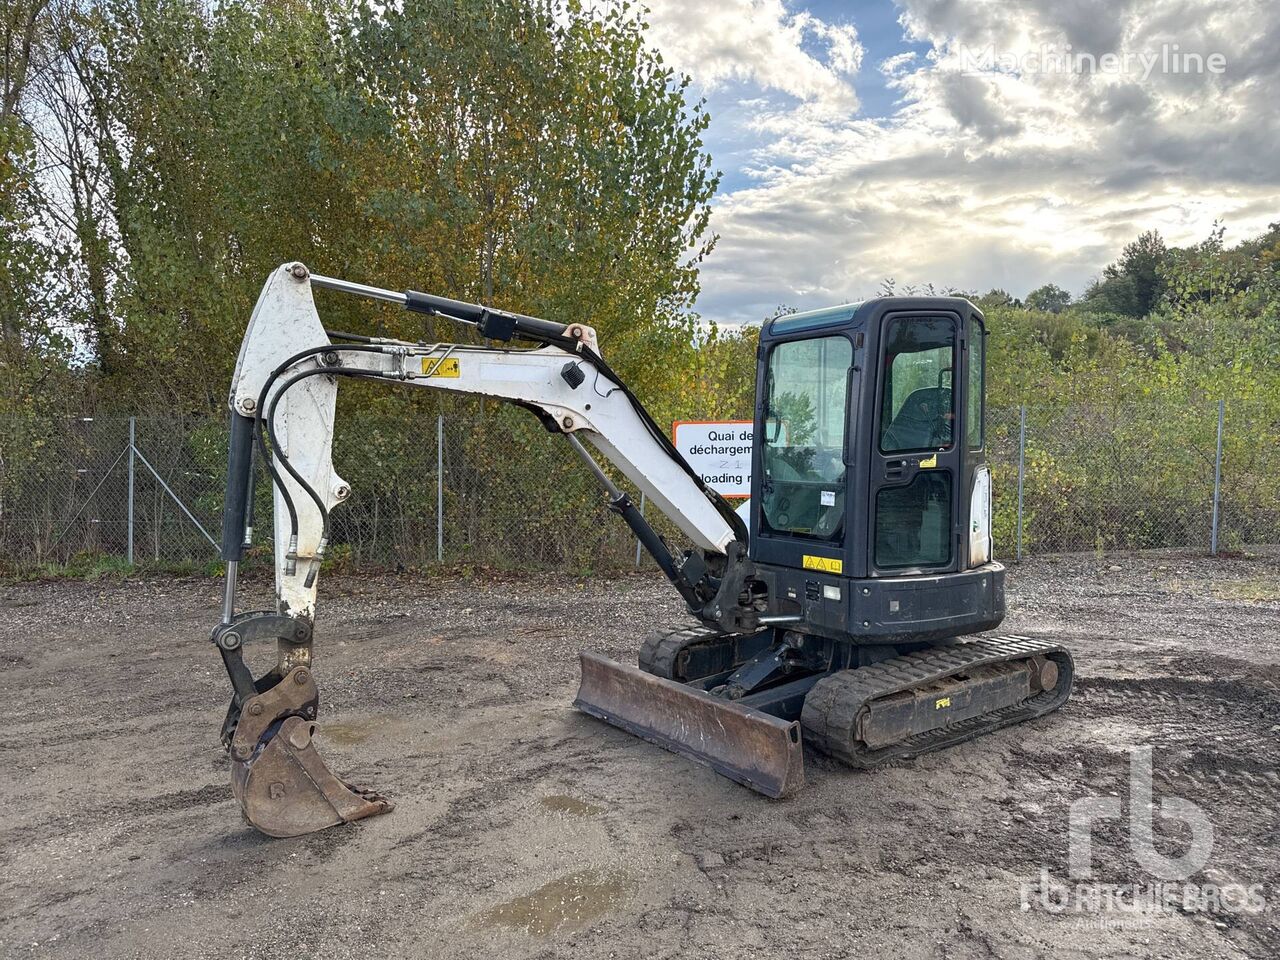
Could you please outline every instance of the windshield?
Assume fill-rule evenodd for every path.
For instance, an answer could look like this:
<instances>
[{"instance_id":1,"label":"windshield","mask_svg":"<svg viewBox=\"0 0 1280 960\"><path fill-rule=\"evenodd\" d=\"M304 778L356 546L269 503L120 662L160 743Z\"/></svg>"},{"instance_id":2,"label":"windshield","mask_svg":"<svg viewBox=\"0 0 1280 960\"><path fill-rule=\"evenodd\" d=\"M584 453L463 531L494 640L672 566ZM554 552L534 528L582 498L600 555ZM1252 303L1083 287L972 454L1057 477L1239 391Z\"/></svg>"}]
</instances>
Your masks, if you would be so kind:
<instances>
[{"instance_id":1,"label":"windshield","mask_svg":"<svg viewBox=\"0 0 1280 960\"><path fill-rule=\"evenodd\" d=\"M849 375L853 352L851 342L841 335L781 343L770 352L767 375L763 457L762 514L766 530L827 540L836 539L841 534L844 515L846 470L844 454Z\"/></svg>"}]
</instances>

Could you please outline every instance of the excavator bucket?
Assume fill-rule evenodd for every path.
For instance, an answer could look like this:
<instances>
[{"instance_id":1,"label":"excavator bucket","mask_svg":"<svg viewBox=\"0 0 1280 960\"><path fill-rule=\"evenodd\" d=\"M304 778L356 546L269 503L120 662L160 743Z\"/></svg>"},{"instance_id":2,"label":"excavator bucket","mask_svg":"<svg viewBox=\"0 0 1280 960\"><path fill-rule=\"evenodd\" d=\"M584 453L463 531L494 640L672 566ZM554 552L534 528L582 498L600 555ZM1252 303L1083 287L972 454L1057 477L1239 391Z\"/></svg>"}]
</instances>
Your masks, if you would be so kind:
<instances>
[{"instance_id":1,"label":"excavator bucket","mask_svg":"<svg viewBox=\"0 0 1280 960\"><path fill-rule=\"evenodd\" d=\"M314 716L318 693L309 670L300 666L271 688L248 700L243 706L231 745L233 793L240 802L246 820L259 831L276 838L297 836L391 811L393 804L376 793L347 785L330 771L312 743L316 725L299 713Z\"/></svg>"},{"instance_id":2,"label":"excavator bucket","mask_svg":"<svg viewBox=\"0 0 1280 960\"><path fill-rule=\"evenodd\" d=\"M297 717L289 717L249 760L233 762L232 787L248 822L261 832L274 837L293 837L390 811L394 804L377 794L347 785L330 771L312 743L315 725Z\"/></svg>"},{"instance_id":3,"label":"excavator bucket","mask_svg":"<svg viewBox=\"0 0 1280 960\"><path fill-rule=\"evenodd\" d=\"M585 650L580 655L581 681L574 707L662 747L706 765L725 776L773 798L788 796L804 786L804 765L799 722L785 720L668 679L661 678Z\"/></svg>"}]
</instances>

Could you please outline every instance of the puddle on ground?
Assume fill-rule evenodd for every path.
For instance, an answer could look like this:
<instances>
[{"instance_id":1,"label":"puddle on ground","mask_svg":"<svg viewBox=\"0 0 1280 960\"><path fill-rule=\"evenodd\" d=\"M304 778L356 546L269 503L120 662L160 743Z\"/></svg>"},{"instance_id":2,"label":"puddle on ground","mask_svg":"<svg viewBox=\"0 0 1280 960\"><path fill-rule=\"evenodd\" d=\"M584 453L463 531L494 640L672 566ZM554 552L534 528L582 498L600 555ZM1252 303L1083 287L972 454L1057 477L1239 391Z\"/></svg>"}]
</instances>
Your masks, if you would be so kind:
<instances>
[{"instance_id":1,"label":"puddle on ground","mask_svg":"<svg viewBox=\"0 0 1280 960\"><path fill-rule=\"evenodd\" d=\"M553 880L534 891L485 911L476 919L482 928L507 927L539 936L582 925L607 913L635 892L636 882L630 875L588 869Z\"/></svg>"},{"instance_id":2,"label":"puddle on ground","mask_svg":"<svg viewBox=\"0 0 1280 960\"><path fill-rule=\"evenodd\" d=\"M600 815L606 811L605 807L585 801L566 795L551 795L540 798L540 802L543 806L551 811L580 817L591 817Z\"/></svg>"},{"instance_id":3,"label":"puddle on ground","mask_svg":"<svg viewBox=\"0 0 1280 960\"><path fill-rule=\"evenodd\" d=\"M355 745L365 742L387 724L389 718L381 714L376 716L326 723L322 718L317 724L317 732L323 740L344 746Z\"/></svg>"}]
</instances>

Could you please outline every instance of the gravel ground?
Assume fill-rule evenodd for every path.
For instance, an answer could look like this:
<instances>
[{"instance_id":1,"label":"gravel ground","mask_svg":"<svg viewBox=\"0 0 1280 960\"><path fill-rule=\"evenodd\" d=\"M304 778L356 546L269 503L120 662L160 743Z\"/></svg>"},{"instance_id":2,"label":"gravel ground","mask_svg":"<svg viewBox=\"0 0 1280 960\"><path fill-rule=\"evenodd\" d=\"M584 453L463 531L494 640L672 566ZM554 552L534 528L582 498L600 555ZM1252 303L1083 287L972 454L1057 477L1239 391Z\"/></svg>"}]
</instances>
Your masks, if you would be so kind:
<instances>
[{"instance_id":1,"label":"gravel ground","mask_svg":"<svg viewBox=\"0 0 1280 960\"><path fill-rule=\"evenodd\" d=\"M392 815L294 840L267 840L241 822L217 735L229 687L206 633L217 616L219 583L196 578L0 584L0 709L8 735L1 744L0 955L7 957L730 957L756 954L825 957L1273 957L1280 954L1277 891L1280 552L1213 561L1177 555L1037 559L1011 571L1008 632L1063 639L1078 657L1077 692L1058 714L874 773L852 773L810 753L807 790L788 801L767 801L693 764L571 710L581 646L631 661L645 630L683 622L672 590L650 576L608 581L336 578L323 583L317 674L323 697L319 742L332 767L357 782L375 784L398 802ZM1153 800L1190 800L1213 826L1213 849L1202 870L1161 890L1190 900L1159 911L1059 909L1068 878L1068 807L1082 797L1129 799L1131 745L1154 746ZM1131 844L1126 816L1100 821L1093 833L1093 875L1075 894L1110 885L1149 891L1161 882ZM1186 825L1156 816L1156 848L1167 858L1182 856L1193 837ZM245 602L266 606L270 584L250 581Z\"/></svg>"}]
</instances>

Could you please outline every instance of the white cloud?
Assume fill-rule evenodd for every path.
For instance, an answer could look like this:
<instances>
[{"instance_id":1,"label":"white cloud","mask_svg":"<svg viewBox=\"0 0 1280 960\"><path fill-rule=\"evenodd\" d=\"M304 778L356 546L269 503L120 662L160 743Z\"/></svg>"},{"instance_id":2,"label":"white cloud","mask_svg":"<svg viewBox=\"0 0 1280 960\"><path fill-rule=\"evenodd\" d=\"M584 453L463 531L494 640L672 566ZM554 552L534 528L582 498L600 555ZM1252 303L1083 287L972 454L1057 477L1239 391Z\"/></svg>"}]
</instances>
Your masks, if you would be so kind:
<instances>
[{"instance_id":1,"label":"white cloud","mask_svg":"<svg viewBox=\"0 0 1280 960\"><path fill-rule=\"evenodd\" d=\"M812 307L875 292L882 278L982 290L998 285L1020 295L1050 280L1077 292L1141 230L1156 227L1174 244L1200 240L1220 217L1237 237L1260 231L1280 216L1280 166L1273 157L1280 135L1280 67L1271 45L1280 31L1280 4L1236 0L898 0L906 34L931 46L928 56L892 55L877 66L902 101L892 117L870 119L853 114L853 76L864 55L852 27L836 27L852 46L846 52L805 12L789 12L776 0L677 5L669 1L654 19L653 39L706 90L733 80L789 94L802 102L739 97L754 144L743 162L750 185L717 197L712 224L721 240L702 270L704 316L730 322L758 319L780 302ZM1130 57L1139 69L1116 73L990 68L976 71L962 60L963 45L1023 56L1044 47ZM1181 52L1222 53L1228 65L1221 74L1150 70L1144 78L1137 58L1176 44ZM816 59L801 46L825 41L826 59Z\"/></svg>"},{"instance_id":2,"label":"white cloud","mask_svg":"<svg viewBox=\"0 0 1280 960\"><path fill-rule=\"evenodd\" d=\"M917 54L913 51L907 51L887 58L881 61L878 69L887 76L894 76L912 64L916 59Z\"/></svg>"},{"instance_id":3,"label":"white cloud","mask_svg":"<svg viewBox=\"0 0 1280 960\"><path fill-rule=\"evenodd\" d=\"M852 26L828 23L806 12L790 13L780 0L718 0L708 3L692 3L681 0L649 0L650 38L676 68L691 75L704 89L713 90L729 81L749 82L766 91L778 91L815 105L832 114L851 114L859 106L852 78L859 68L864 51ZM825 57L816 56L804 49L807 39L825 48Z\"/></svg>"}]
</instances>

